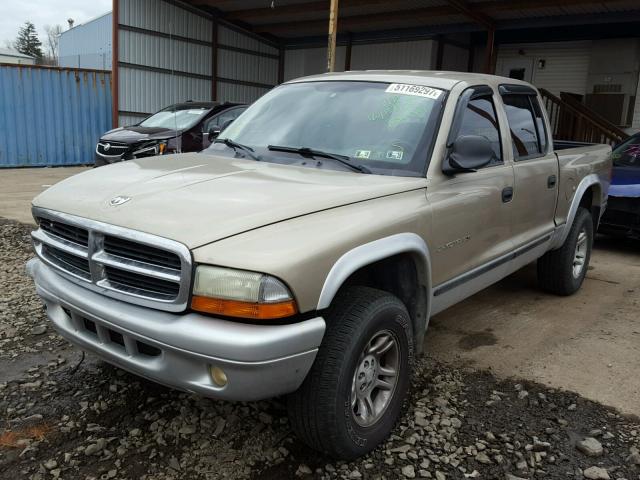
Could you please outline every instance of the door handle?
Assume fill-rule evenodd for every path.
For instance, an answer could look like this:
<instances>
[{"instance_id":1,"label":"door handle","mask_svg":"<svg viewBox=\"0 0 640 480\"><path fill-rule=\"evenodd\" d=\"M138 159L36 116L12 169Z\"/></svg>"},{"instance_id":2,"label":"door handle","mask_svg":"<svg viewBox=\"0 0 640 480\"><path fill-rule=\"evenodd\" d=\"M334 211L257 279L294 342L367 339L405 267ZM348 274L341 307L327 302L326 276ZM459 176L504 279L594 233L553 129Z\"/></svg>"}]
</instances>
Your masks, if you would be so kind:
<instances>
[{"instance_id":1,"label":"door handle","mask_svg":"<svg viewBox=\"0 0 640 480\"><path fill-rule=\"evenodd\" d=\"M502 191L502 203L506 203L510 202L513 198L513 187L505 187Z\"/></svg>"},{"instance_id":2,"label":"door handle","mask_svg":"<svg viewBox=\"0 0 640 480\"><path fill-rule=\"evenodd\" d=\"M547 183L547 187L550 188L556 187L555 186L557 182L557 178L556 175L552 175L548 177Z\"/></svg>"}]
</instances>

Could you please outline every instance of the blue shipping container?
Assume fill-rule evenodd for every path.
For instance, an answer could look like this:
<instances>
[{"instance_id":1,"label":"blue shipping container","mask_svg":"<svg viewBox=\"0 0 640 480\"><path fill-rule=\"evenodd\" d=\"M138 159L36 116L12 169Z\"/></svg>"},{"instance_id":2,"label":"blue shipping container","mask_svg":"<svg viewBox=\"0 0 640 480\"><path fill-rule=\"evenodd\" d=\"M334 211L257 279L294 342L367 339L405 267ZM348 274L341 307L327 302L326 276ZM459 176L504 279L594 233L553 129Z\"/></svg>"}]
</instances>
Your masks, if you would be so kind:
<instances>
[{"instance_id":1,"label":"blue shipping container","mask_svg":"<svg viewBox=\"0 0 640 480\"><path fill-rule=\"evenodd\" d=\"M1 64L0 69L0 167L57 166L87 164L93 164L96 143L101 135L112 127L111 73L102 71Z\"/></svg>"}]
</instances>

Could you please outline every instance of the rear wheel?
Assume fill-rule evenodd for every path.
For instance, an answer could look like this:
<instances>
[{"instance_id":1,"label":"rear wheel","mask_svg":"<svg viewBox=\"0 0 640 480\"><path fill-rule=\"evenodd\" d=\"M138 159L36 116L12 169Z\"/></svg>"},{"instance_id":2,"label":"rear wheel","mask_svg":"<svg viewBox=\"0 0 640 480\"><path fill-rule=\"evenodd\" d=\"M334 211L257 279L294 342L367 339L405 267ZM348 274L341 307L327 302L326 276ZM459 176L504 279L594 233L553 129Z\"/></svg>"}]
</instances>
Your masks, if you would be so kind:
<instances>
[{"instance_id":1,"label":"rear wheel","mask_svg":"<svg viewBox=\"0 0 640 480\"><path fill-rule=\"evenodd\" d=\"M573 223L564 243L559 249L548 252L538 260L537 268L539 285L543 290L560 295L570 295L576 292L581 286L586 275L590 258L594 235L593 230L593 223L591 215L587 209L580 207L577 212Z\"/></svg>"},{"instance_id":2,"label":"rear wheel","mask_svg":"<svg viewBox=\"0 0 640 480\"><path fill-rule=\"evenodd\" d=\"M404 305L396 296L367 287L352 287L341 293L327 313L327 330L313 366L299 390L288 398L289 417L293 428L300 439L313 448L338 458L353 459L371 450L388 436L397 421L409 386L414 351L411 321Z\"/></svg>"}]
</instances>

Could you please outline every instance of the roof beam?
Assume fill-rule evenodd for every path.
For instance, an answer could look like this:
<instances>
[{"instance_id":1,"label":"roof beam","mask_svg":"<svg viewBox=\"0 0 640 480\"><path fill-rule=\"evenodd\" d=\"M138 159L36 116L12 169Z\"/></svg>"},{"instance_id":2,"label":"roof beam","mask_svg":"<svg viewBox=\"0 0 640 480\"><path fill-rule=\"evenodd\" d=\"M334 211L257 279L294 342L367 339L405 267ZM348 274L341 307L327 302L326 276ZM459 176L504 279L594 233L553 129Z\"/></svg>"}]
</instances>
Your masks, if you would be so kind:
<instances>
[{"instance_id":1,"label":"roof beam","mask_svg":"<svg viewBox=\"0 0 640 480\"><path fill-rule=\"evenodd\" d=\"M461 0L446 0L450 5L465 16L471 19L477 23L483 26L489 30L495 30L495 25L492 19L483 13L476 9L472 9L467 3Z\"/></svg>"},{"instance_id":2,"label":"roof beam","mask_svg":"<svg viewBox=\"0 0 640 480\"><path fill-rule=\"evenodd\" d=\"M267 16L275 17L281 15L290 15L314 13L329 13L330 2L326 0L304 3L290 4L279 6L277 5L273 8L254 8L235 10L226 12L226 17L246 21ZM348 8L367 7L380 5L385 6L389 6L389 0L341 0L341 9Z\"/></svg>"},{"instance_id":3,"label":"roof beam","mask_svg":"<svg viewBox=\"0 0 640 480\"><path fill-rule=\"evenodd\" d=\"M387 12L373 14L349 16L341 16L339 24L340 30L347 31L351 28L359 26L366 26L370 24L380 23L385 24L391 21L430 19L434 17L450 15L457 15L459 12L448 5L409 10L402 10L391 13ZM267 32L277 34L283 32L289 32L293 30L310 31L318 30L322 31L326 29L326 20L309 20L311 21L283 22L270 24L254 25L253 30L257 32Z\"/></svg>"},{"instance_id":4,"label":"roof beam","mask_svg":"<svg viewBox=\"0 0 640 480\"><path fill-rule=\"evenodd\" d=\"M397 10L390 12L365 15L340 15L341 30L346 29L345 22L350 19L359 24L367 23L367 18L371 18L372 22L382 21L381 15L385 17L387 21L399 19L410 18L415 15L423 17L435 17L461 14L489 29L488 23L494 23L490 15L497 12L526 11L547 8L602 4L602 0L540 0L512 0L508 1L490 0L469 4L460 0L447 0L448 5L409 10ZM290 4L269 8L252 8L240 10L224 11L223 15L225 19L240 20L249 23L260 19L269 23L259 26L254 26L255 31L291 31L296 25L301 30L310 28L324 31L327 23L323 20L308 20L289 25L290 22L279 22L278 17L285 15L291 15L315 13L320 15L328 14L330 3L326 0L303 3ZM352 7L377 6L389 5L389 0L342 0L341 5L342 10ZM224 1L212 0L190 0L190 3L210 6L223 5ZM628 3L628 0L607 0L608 5L623 3Z\"/></svg>"}]
</instances>

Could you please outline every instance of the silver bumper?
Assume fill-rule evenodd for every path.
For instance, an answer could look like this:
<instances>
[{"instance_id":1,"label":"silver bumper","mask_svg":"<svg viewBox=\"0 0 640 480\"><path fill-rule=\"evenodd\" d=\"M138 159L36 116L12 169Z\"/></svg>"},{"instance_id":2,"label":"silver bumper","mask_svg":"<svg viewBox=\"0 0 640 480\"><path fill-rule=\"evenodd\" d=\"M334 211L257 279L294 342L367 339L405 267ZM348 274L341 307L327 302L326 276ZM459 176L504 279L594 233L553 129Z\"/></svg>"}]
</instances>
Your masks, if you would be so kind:
<instances>
[{"instance_id":1,"label":"silver bumper","mask_svg":"<svg viewBox=\"0 0 640 480\"><path fill-rule=\"evenodd\" d=\"M31 259L27 265L27 272L35 281L37 292L46 305L48 316L60 334L68 340L86 350L94 352L108 362L138 375L168 386L214 398L230 400L256 400L293 392L299 387L312 365L325 330L325 321L319 317L287 325L251 325L213 318L195 313L175 314L142 307L109 298L68 281L38 259ZM219 387L211 380L210 367L222 368L229 380L225 386Z\"/></svg>"}]
</instances>

